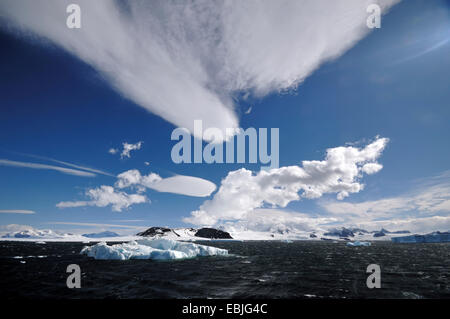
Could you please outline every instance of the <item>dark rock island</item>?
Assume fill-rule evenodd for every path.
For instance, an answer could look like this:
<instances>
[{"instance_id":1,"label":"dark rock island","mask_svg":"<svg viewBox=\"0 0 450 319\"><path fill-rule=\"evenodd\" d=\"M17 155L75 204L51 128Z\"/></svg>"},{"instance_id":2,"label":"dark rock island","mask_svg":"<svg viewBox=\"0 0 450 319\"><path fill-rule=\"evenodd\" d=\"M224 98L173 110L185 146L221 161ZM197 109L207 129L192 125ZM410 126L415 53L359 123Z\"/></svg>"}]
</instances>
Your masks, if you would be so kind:
<instances>
[{"instance_id":1,"label":"dark rock island","mask_svg":"<svg viewBox=\"0 0 450 319\"><path fill-rule=\"evenodd\" d=\"M196 237L208 238L215 239L232 239L231 235L227 232L220 230L212 228L200 228L195 234Z\"/></svg>"},{"instance_id":2,"label":"dark rock island","mask_svg":"<svg viewBox=\"0 0 450 319\"><path fill-rule=\"evenodd\" d=\"M163 236L167 234L172 232L179 237L180 235L178 234L170 228L160 227L152 227L142 232L136 234L137 236L152 237L156 236L158 235Z\"/></svg>"},{"instance_id":3,"label":"dark rock island","mask_svg":"<svg viewBox=\"0 0 450 319\"><path fill-rule=\"evenodd\" d=\"M171 236L175 235L177 237L185 237L179 234L184 234L188 233L190 237L191 236L200 238L219 239L233 239L231 235L227 232L220 230L212 228L202 228L198 229L190 228L178 228L174 229L165 227L152 227L144 231L136 234L137 236L150 237L162 237Z\"/></svg>"}]
</instances>

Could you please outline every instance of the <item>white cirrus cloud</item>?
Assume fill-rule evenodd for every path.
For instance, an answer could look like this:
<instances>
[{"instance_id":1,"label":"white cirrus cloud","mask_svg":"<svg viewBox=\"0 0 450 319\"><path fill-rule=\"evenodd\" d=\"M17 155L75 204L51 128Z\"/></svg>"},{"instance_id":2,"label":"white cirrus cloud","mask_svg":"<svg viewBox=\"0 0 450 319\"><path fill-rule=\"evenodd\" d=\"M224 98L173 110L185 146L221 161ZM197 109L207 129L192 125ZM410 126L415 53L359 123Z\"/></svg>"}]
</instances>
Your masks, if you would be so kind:
<instances>
[{"instance_id":1,"label":"white cirrus cloud","mask_svg":"<svg viewBox=\"0 0 450 319\"><path fill-rule=\"evenodd\" d=\"M136 204L145 203L149 201L145 195L139 194L130 194L120 191L115 190L112 186L103 185L99 187L87 190L86 195L91 199L88 201L69 201L61 202L56 205L59 208L71 208L76 207L91 206L104 207L111 206L113 211L120 212L124 209L128 209L131 205Z\"/></svg>"},{"instance_id":2,"label":"white cirrus cloud","mask_svg":"<svg viewBox=\"0 0 450 319\"><path fill-rule=\"evenodd\" d=\"M84 171L82 170L63 167L51 165L36 163L27 162L15 161L4 159L0 159L0 166L6 166L19 167L36 169L51 170L57 171L66 174L85 177L93 177L97 175L91 171Z\"/></svg>"},{"instance_id":3,"label":"white cirrus cloud","mask_svg":"<svg viewBox=\"0 0 450 319\"><path fill-rule=\"evenodd\" d=\"M36 213L32 210L14 209L1 209L0 212L1 213L22 214L34 214Z\"/></svg>"},{"instance_id":4,"label":"white cirrus cloud","mask_svg":"<svg viewBox=\"0 0 450 319\"><path fill-rule=\"evenodd\" d=\"M358 227L369 230L378 230L382 228L388 229L390 231L404 230L408 230L413 233L427 233L435 231L450 231L450 216L431 216L425 217L418 216L414 217L394 218L389 219L377 220L361 221L353 224Z\"/></svg>"},{"instance_id":5,"label":"white cirrus cloud","mask_svg":"<svg viewBox=\"0 0 450 319\"><path fill-rule=\"evenodd\" d=\"M350 146L327 149L325 159L321 161L303 161L301 166L296 165L276 168L256 173L243 168L229 173L222 181L219 189L212 199L204 202L197 211L193 211L190 217L184 218L185 222L196 224L211 225L224 220L239 220L244 218L255 209L268 205L274 207L286 207L290 202L305 198L314 199L328 193L336 193L339 200L362 190L364 186L360 181L364 173L376 173L377 169L364 170L370 162L376 167L382 167L376 161L381 155L388 142L387 138L377 137L374 141L362 148Z\"/></svg>"},{"instance_id":6,"label":"white cirrus cloud","mask_svg":"<svg viewBox=\"0 0 450 319\"><path fill-rule=\"evenodd\" d=\"M26 156L39 159L48 161L68 166L74 168L90 172L107 176L115 176L111 174L102 170L97 169L72 163L55 159L49 157L31 154L23 153L16 153Z\"/></svg>"},{"instance_id":7,"label":"white cirrus cloud","mask_svg":"<svg viewBox=\"0 0 450 319\"><path fill-rule=\"evenodd\" d=\"M11 153L17 155L24 156L37 159L51 162L59 164L84 171L113 177L114 175L111 174L102 170L90 167L83 165L76 164L65 161L63 161L45 156L19 152L8 151L6 152Z\"/></svg>"},{"instance_id":8,"label":"white cirrus cloud","mask_svg":"<svg viewBox=\"0 0 450 319\"><path fill-rule=\"evenodd\" d=\"M276 233L296 231L313 232L321 229L325 229L324 225L338 221L337 217L320 217L309 214L299 212L295 212L287 210L271 209L255 209L246 215L242 219L234 221L229 221L225 222L219 226L233 233L238 233L248 231L263 232Z\"/></svg>"},{"instance_id":9,"label":"white cirrus cloud","mask_svg":"<svg viewBox=\"0 0 450 319\"><path fill-rule=\"evenodd\" d=\"M0 16L6 29L37 42L39 37L57 45L93 67L122 95L177 126L186 127L192 132L194 120L202 119L205 127L216 127L222 130L239 127L233 99L237 94L244 92L260 97L272 92L285 91L296 87L324 62L338 58L371 31L366 26L368 4L377 3L384 13L399 0L308 0L191 1L100 1L78 0L77 4L81 7L82 27L76 30L65 27L67 17L66 8L71 0L47 1L2 0L0 4Z\"/></svg>"},{"instance_id":10,"label":"white cirrus cloud","mask_svg":"<svg viewBox=\"0 0 450 319\"><path fill-rule=\"evenodd\" d=\"M322 200L318 203L326 212L329 217L337 218L342 225L349 225L370 230L374 230L382 228L386 228L390 230L401 230L406 229L414 232L427 232L439 230L444 231L450 230L450 171L446 171L436 176L424 178L413 181L409 184L413 185L410 190L396 196L383 197L376 199L357 202L342 202L326 200Z\"/></svg>"},{"instance_id":11,"label":"white cirrus cloud","mask_svg":"<svg viewBox=\"0 0 450 319\"><path fill-rule=\"evenodd\" d=\"M118 188L125 188L133 186L140 186L158 191L159 192L165 192L178 194L197 197L205 197L210 195L216 188L215 184L207 180L201 178L190 176L178 175L166 178L161 178L157 173L151 173L147 175L142 175L138 170L135 169L124 172L118 175L118 179L115 185Z\"/></svg>"},{"instance_id":12,"label":"white cirrus cloud","mask_svg":"<svg viewBox=\"0 0 450 319\"><path fill-rule=\"evenodd\" d=\"M319 204L329 213L337 215L344 215L354 219L365 220L385 218L394 218L401 213L417 212L423 215L438 214L450 214L450 183L447 182L425 187L408 194L355 203L349 202L323 201Z\"/></svg>"},{"instance_id":13,"label":"white cirrus cloud","mask_svg":"<svg viewBox=\"0 0 450 319\"><path fill-rule=\"evenodd\" d=\"M137 229L142 229L146 227L142 226L124 225L118 224L114 224L96 223L76 222L47 222L44 224L57 225L67 225L82 226L95 227L114 228L118 228Z\"/></svg>"}]
</instances>

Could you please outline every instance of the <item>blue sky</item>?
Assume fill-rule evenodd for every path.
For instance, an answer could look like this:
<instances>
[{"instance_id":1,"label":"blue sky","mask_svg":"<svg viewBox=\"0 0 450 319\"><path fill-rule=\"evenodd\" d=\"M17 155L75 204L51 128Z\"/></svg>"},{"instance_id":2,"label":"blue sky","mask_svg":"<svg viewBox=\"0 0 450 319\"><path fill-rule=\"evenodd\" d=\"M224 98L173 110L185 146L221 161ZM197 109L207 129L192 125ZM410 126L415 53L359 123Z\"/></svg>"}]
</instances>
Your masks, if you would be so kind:
<instances>
[{"instance_id":1,"label":"blue sky","mask_svg":"<svg viewBox=\"0 0 450 319\"><path fill-rule=\"evenodd\" d=\"M217 113L235 114L239 127L279 128L280 167L300 165L302 161L325 160L326 149L349 145L362 149L380 136L390 140L375 161L384 167L375 174L366 175L357 182L365 187L338 201L334 192L325 192L318 197L289 201L288 205L271 205L267 198L263 206L252 206L251 217L261 209L273 209L276 215L280 209L294 217L297 212L307 224L318 218L335 218L325 224L352 224L375 228L382 226L397 228L407 227L420 231L450 228L450 198L449 189L450 89L450 4L445 1L404 1L395 5L382 18L382 27L372 31L345 49L339 49L340 57L324 60L298 84L267 88L261 83L252 83L240 90L236 89L223 104L232 108L217 106ZM256 173L261 164L174 164L171 158L171 150L175 143L169 137L183 118L154 109L137 93L127 93L128 86L115 83L86 53L52 35L47 35L32 23L28 29L51 40L25 35L3 20L0 30L0 97L0 160L69 167L52 159L108 172L89 177L72 175L52 170L0 165L0 213L0 225L18 224L41 228L72 230L112 229L121 232L134 232L133 228L117 228L109 225L120 225L141 227L157 225L186 226L184 219L208 200L214 200L217 190L207 197L196 197L147 189L142 193L150 202L135 204L118 212L110 207L85 206L62 208L56 206L59 202L88 201L86 191L105 185L113 186L119 173L134 169L145 175L153 172L164 178L180 175L193 176L212 182L219 188L226 175L243 167ZM173 114L188 112L198 100L192 101L175 86L169 95L180 95L180 106ZM112 148L122 149L122 143L135 143L143 141L141 149L130 152L130 159L107 151ZM158 73L156 66L148 77L164 80L165 73ZM35 214L13 214L10 210L29 210ZM10 11L11 21L22 19ZM278 69L273 71L274 81L280 77ZM218 96L229 94L214 88ZM116 191L140 192L133 188ZM301 38L307 29L298 32ZM268 40L262 48L272 45ZM216 116L209 122L218 123ZM81 223L99 224L93 227ZM295 37L286 43L295 43ZM277 56L269 49L267 54ZM242 98L249 91L249 98ZM244 113L251 106L251 113Z\"/></svg>"}]
</instances>

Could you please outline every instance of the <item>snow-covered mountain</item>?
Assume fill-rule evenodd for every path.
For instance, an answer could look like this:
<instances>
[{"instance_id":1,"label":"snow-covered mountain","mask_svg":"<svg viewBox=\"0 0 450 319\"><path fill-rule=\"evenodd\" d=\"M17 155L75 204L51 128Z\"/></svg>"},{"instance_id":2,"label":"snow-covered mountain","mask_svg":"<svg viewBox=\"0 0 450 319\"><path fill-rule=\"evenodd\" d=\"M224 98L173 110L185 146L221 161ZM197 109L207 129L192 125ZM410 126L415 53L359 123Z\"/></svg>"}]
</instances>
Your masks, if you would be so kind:
<instances>
[{"instance_id":1,"label":"snow-covered mountain","mask_svg":"<svg viewBox=\"0 0 450 319\"><path fill-rule=\"evenodd\" d=\"M194 238L197 230L193 228L178 228L158 227L152 227L142 232L137 233L136 236L149 237L160 238L164 237L164 238L177 240L180 239L187 239Z\"/></svg>"},{"instance_id":2,"label":"snow-covered mountain","mask_svg":"<svg viewBox=\"0 0 450 319\"><path fill-rule=\"evenodd\" d=\"M28 229L7 233L1 236L1 240L31 241L77 241L84 242L95 241L122 242L147 238L156 239L161 238L180 241L219 240L279 240L283 241L298 240L352 241L384 241L405 242L443 242L450 240L450 232L436 232L429 234L411 234L407 230L391 232L385 229L374 231L369 231L359 228L349 228L345 227L313 230L299 230L294 228L284 227L271 227L270 229L256 230L228 227L222 225L219 229L209 228L183 228L151 227L146 230L135 235L127 236L121 236L113 232L107 231L96 233L80 235L68 233L62 233L51 230Z\"/></svg>"},{"instance_id":3,"label":"snow-covered mountain","mask_svg":"<svg viewBox=\"0 0 450 319\"><path fill-rule=\"evenodd\" d=\"M55 232L51 230L44 230L34 229L30 228L25 230L8 233L2 236L2 238L12 238L25 239L23 238L32 239L36 239L53 238L57 239L58 238L67 238L75 235L69 233L63 234Z\"/></svg>"},{"instance_id":4,"label":"snow-covered mountain","mask_svg":"<svg viewBox=\"0 0 450 319\"><path fill-rule=\"evenodd\" d=\"M107 231L98 233L87 234L83 235L68 233L59 232L51 230L45 230L35 229L30 227L26 229L10 232L2 235L0 240L28 241L47 241L52 242L56 241L73 242L105 241L126 241L133 240L140 237L134 236L121 236L115 233Z\"/></svg>"},{"instance_id":5,"label":"snow-covered mountain","mask_svg":"<svg viewBox=\"0 0 450 319\"><path fill-rule=\"evenodd\" d=\"M354 241L381 240L390 241L393 237L409 233L407 230L395 232L391 232L385 229L377 231L369 231L358 228L348 228L344 227L338 228L331 228L327 230L312 230L307 231L284 227L279 228L275 227L259 231L257 230L229 228L223 226L218 229L210 228L203 228L199 229L193 228L179 228L157 227L152 227L143 232L137 234L138 236L158 238L164 238L178 240L183 240L222 239L247 240L327 240ZM208 229L210 233L203 233L201 229ZM220 232L222 235L214 235L213 231ZM231 235L229 239L226 234Z\"/></svg>"}]
</instances>

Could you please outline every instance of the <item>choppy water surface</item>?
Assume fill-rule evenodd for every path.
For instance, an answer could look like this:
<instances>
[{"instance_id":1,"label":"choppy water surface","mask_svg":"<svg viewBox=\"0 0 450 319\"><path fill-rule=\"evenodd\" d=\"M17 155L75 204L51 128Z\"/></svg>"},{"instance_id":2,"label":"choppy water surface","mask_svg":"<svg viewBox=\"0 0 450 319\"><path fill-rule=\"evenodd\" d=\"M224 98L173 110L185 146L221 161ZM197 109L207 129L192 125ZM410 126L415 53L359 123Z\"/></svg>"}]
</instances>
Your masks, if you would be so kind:
<instances>
[{"instance_id":1,"label":"choppy water surface","mask_svg":"<svg viewBox=\"0 0 450 319\"><path fill-rule=\"evenodd\" d=\"M395 244L388 242L377 242L368 247L346 247L344 243L297 241L292 243L255 241L257 242L206 242L202 244L228 249L232 255L227 257L201 257L193 259L169 261L135 260L122 261L110 260L94 260L78 253L87 244L77 243L51 243L43 244L12 242L0 242L0 297L5 298L25 297L32 298L450 298L450 244ZM81 289L67 289L66 284L66 267L70 264L78 264L82 270ZM366 267L373 263L381 266L381 289L368 289L366 285Z\"/></svg>"}]
</instances>

